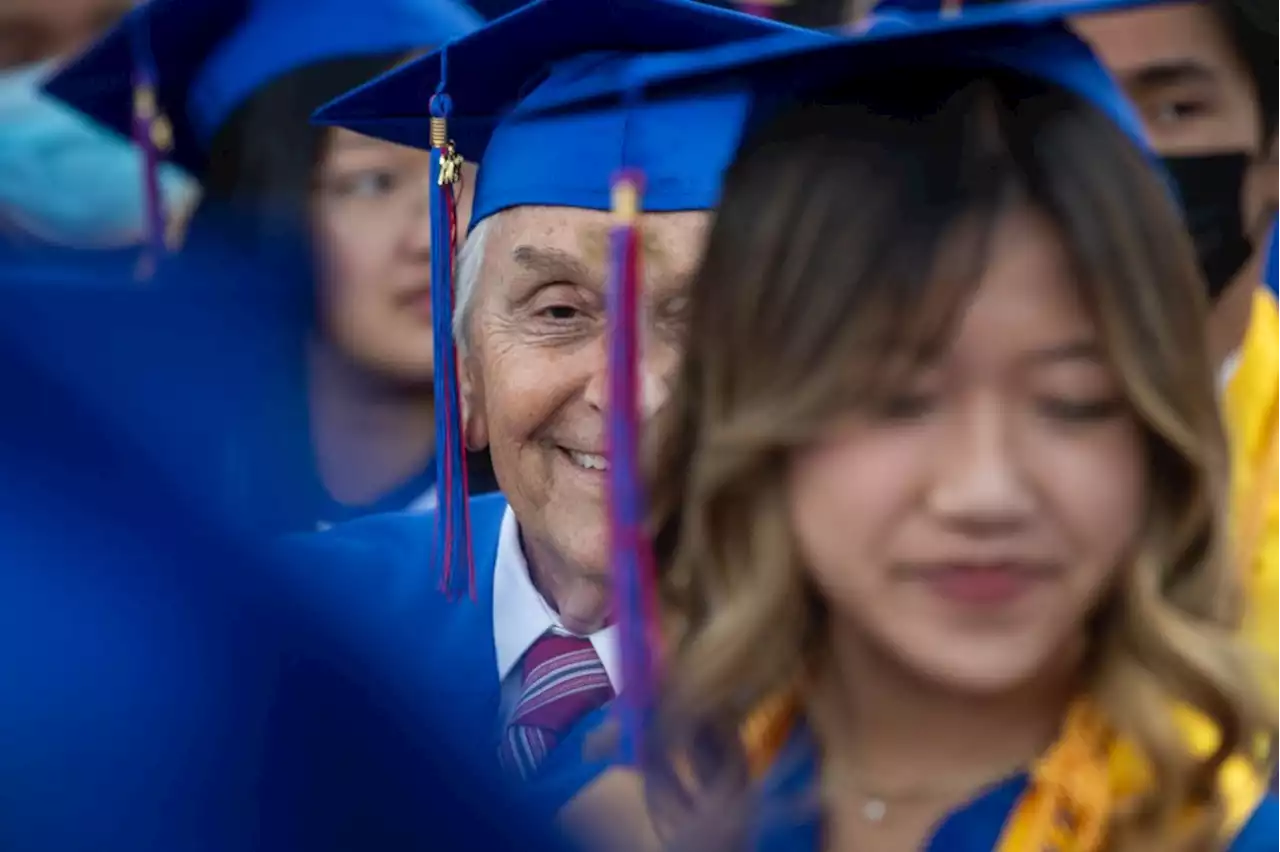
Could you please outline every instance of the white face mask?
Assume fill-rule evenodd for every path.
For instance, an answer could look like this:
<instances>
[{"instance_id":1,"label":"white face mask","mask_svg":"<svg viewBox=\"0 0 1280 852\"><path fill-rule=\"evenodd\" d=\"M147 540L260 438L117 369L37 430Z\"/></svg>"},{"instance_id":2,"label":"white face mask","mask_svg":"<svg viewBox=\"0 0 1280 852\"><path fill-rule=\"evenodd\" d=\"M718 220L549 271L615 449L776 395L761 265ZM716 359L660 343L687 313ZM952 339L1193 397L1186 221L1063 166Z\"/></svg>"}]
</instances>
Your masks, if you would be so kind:
<instances>
[{"instance_id":1,"label":"white face mask","mask_svg":"<svg viewBox=\"0 0 1280 852\"><path fill-rule=\"evenodd\" d=\"M120 247L140 243L146 234L141 155L134 146L39 90L53 63L43 63L0 72L0 227L12 227L44 242L92 248ZM161 190L168 210L183 209L192 203L199 188L196 182L174 167L164 167L161 174Z\"/></svg>"}]
</instances>

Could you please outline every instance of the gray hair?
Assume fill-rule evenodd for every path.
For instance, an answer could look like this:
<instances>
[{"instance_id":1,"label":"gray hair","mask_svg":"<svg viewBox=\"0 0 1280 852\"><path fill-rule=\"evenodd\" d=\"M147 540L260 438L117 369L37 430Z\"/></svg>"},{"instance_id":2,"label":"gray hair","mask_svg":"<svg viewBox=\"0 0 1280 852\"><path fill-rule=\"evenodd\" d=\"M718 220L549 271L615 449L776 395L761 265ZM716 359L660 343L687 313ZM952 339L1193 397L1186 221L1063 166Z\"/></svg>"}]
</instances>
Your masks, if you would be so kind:
<instances>
[{"instance_id":1,"label":"gray hair","mask_svg":"<svg viewBox=\"0 0 1280 852\"><path fill-rule=\"evenodd\" d=\"M458 254L455 282L455 304L452 326L454 338L460 355L467 356L471 334L471 320L477 295L485 250L493 220L492 216L484 219L471 230Z\"/></svg>"}]
</instances>

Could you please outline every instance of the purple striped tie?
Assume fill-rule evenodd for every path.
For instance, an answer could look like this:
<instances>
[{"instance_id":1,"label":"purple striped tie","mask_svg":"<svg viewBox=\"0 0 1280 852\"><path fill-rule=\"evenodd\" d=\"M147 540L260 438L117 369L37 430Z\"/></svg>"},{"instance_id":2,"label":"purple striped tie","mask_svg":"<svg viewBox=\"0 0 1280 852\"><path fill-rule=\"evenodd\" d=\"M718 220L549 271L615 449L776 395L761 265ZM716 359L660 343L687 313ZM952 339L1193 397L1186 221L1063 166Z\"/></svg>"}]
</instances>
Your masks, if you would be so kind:
<instances>
[{"instance_id":1,"label":"purple striped tie","mask_svg":"<svg viewBox=\"0 0 1280 852\"><path fill-rule=\"evenodd\" d=\"M522 690L503 735L498 754L505 769L528 779L562 737L581 719L613 698L614 693L603 664L588 639L547 632L526 653L521 663Z\"/></svg>"}]
</instances>

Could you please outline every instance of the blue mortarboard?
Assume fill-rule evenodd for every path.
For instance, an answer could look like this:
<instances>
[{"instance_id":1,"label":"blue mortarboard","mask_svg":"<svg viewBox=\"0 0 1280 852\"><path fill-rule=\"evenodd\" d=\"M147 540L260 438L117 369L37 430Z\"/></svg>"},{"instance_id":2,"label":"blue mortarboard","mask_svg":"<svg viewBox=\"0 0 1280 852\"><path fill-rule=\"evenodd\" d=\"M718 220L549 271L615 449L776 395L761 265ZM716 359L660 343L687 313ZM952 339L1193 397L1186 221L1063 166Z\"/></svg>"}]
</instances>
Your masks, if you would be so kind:
<instances>
[{"instance_id":1,"label":"blue mortarboard","mask_svg":"<svg viewBox=\"0 0 1280 852\"><path fill-rule=\"evenodd\" d=\"M890 0L846 37L819 41L799 39L788 33L745 43L730 44L676 55L638 57L603 75L581 79L523 107L533 114L605 110L642 92L645 102L676 100L695 102L707 97L724 100L729 91L758 106L773 100L784 100L865 74L924 64L980 68L1008 68L1049 82L1082 96L1107 115L1145 151L1149 151L1140 119L1116 82L1084 43L1070 33L1063 21L1074 16L1153 5L1163 0L1015 0L960 9L959 4L936 0Z\"/></svg>"},{"instance_id":2,"label":"blue mortarboard","mask_svg":"<svg viewBox=\"0 0 1280 852\"><path fill-rule=\"evenodd\" d=\"M427 104L432 92L443 91L450 96L449 135L461 157L481 164L472 218L473 224L507 207L538 204L609 210L609 178L622 162L625 127L626 160L643 168L647 176L646 209L655 212L713 207L718 194L718 172L732 152L731 143L712 131L738 119L740 106L736 101L677 104L521 121L509 118L523 102L538 102L561 88L606 72L623 56L695 49L785 32L801 43L827 39L826 35L687 0L536 0L441 49L394 70L323 107L316 115L317 122L342 126L364 134L425 149L431 147Z\"/></svg>"},{"instance_id":3,"label":"blue mortarboard","mask_svg":"<svg viewBox=\"0 0 1280 852\"><path fill-rule=\"evenodd\" d=\"M457 232L452 184L458 157L480 162L472 224L506 208L528 205L566 206L605 211L612 208L611 177L625 164L642 167L647 178L646 211L704 210L715 205L719 192L719 175L732 153L736 137L719 132L742 120L740 99L632 107L522 121L513 118L523 104L608 71L631 56L703 48L787 31L798 41L826 40L824 35L688 0L536 0L422 58L412 61L331 102L315 114L316 121L433 152L432 231L432 302L436 381L438 516L443 586L450 592L475 591L470 579L471 561L458 383L452 329L453 304L452 251Z\"/></svg>"},{"instance_id":4,"label":"blue mortarboard","mask_svg":"<svg viewBox=\"0 0 1280 852\"><path fill-rule=\"evenodd\" d=\"M203 172L210 139L249 94L284 73L322 60L433 47L475 29L481 19L460 0L153 0L135 9L94 46L47 82L46 91L114 130L128 136L134 119L134 69L139 39L143 41L156 70L156 98L159 109L171 118L173 134L170 160L198 175Z\"/></svg>"}]
</instances>

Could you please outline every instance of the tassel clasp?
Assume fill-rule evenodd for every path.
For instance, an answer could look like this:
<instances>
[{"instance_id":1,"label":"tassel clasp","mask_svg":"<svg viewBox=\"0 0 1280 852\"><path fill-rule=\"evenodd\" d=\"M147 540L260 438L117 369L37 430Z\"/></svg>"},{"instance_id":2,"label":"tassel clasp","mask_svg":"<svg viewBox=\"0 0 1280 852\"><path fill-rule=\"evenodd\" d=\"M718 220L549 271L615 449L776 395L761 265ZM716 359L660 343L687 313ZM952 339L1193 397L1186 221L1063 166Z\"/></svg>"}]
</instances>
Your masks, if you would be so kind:
<instances>
[{"instance_id":1,"label":"tassel clasp","mask_svg":"<svg viewBox=\"0 0 1280 852\"><path fill-rule=\"evenodd\" d=\"M633 177L625 174L616 178L611 189L611 202L612 212L616 221L620 224L635 224L640 214L640 183Z\"/></svg>"},{"instance_id":2,"label":"tassel clasp","mask_svg":"<svg viewBox=\"0 0 1280 852\"><path fill-rule=\"evenodd\" d=\"M438 186L448 186L456 183L460 180L464 160L456 151L454 143L448 139L447 119L442 116L432 116L430 120L430 138L432 147L440 151L440 165L438 179Z\"/></svg>"},{"instance_id":3,"label":"tassel clasp","mask_svg":"<svg viewBox=\"0 0 1280 852\"><path fill-rule=\"evenodd\" d=\"M173 147L173 132L172 127L166 116L159 111L157 98L154 89L149 85L137 85L134 91L134 114L139 121L144 122L148 129L148 136L157 153L166 153Z\"/></svg>"}]
</instances>

